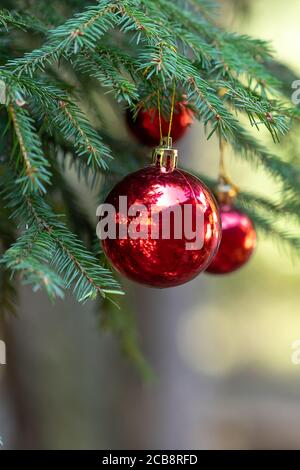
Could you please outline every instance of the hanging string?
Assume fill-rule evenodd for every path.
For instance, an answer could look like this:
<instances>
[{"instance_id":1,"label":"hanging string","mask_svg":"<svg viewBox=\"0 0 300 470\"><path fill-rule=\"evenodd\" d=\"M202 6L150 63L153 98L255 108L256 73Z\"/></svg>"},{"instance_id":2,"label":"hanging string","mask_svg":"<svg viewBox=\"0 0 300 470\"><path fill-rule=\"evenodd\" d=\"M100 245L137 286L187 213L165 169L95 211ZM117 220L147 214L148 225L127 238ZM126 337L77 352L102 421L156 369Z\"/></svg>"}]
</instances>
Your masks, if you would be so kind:
<instances>
[{"instance_id":1,"label":"hanging string","mask_svg":"<svg viewBox=\"0 0 300 470\"><path fill-rule=\"evenodd\" d=\"M175 104L175 100L176 84L174 80L173 85L172 99L171 106L170 119L169 124L168 137L168 141L169 141L171 134L172 126L174 111Z\"/></svg>"},{"instance_id":2,"label":"hanging string","mask_svg":"<svg viewBox=\"0 0 300 470\"><path fill-rule=\"evenodd\" d=\"M162 127L161 110L160 93L159 89L158 88L157 95L157 105L158 109L159 123L160 139L161 143L163 138L162 131Z\"/></svg>"},{"instance_id":3,"label":"hanging string","mask_svg":"<svg viewBox=\"0 0 300 470\"><path fill-rule=\"evenodd\" d=\"M228 174L225 165L225 145L226 145L225 141L222 137L220 133L219 136L219 148L220 152L219 171L219 183L225 184L230 186L233 191L237 193L239 190L238 186L234 183Z\"/></svg>"}]
</instances>

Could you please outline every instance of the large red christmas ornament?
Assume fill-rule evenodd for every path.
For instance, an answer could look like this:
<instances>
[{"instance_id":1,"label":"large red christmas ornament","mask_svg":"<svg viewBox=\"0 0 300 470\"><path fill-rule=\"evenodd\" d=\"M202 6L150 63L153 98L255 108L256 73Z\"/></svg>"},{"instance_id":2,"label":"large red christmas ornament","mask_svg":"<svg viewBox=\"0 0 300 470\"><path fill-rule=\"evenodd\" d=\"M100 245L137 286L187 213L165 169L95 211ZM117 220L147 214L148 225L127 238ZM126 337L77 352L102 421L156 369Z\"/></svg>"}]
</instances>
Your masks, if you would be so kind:
<instances>
[{"instance_id":1,"label":"large red christmas ornament","mask_svg":"<svg viewBox=\"0 0 300 470\"><path fill-rule=\"evenodd\" d=\"M222 240L218 252L209 266L206 270L206 272L214 274L227 274L235 271L245 265L250 258L256 246L256 232L252 222L246 214L238 210L229 204L225 204L220 207L220 211L222 224Z\"/></svg>"},{"instance_id":2,"label":"large red christmas ornament","mask_svg":"<svg viewBox=\"0 0 300 470\"><path fill-rule=\"evenodd\" d=\"M152 108L151 110L141 109L134 120L133 115L130 109L127 110L126 116L128 127L135 137L143 144L152 147L159 145L160 141L160 135L159 114L157 109ZM180 139L186 132L188 128L193 122L194 113L191 109L187 107L186 102L183 101L176 104L174 112L171 132L171 136L174 142ZM161 117L162 134L167 136L169 127L169 121L162 116Z\"/></svg>"},{"instance_id":3,"label":"large red christmas ornament","mask_svg":"<svg viewBox=\"0 0 300 470\"><path fill-rule=\"evenodd\" d=\"M105 239L101 235L104 252L118 272L137 282L154 287L163 288L176 286L188 282L208 267L218 248L221 237L221 223L216 202L210 191L199 179L184 171L176 168L177 152L169 142L153 152L153 164L128 176L115 186L107 198L102 208L112 207L116 210L112 220L116 223L116 237L113 233ZM127 197L127 206L125 212L121 206L120 197ZM128 235L133 226L138 231L136 238ZM192 227L193 234L186 229ZM100 223L105 219L100 215Z\"/></svg>"}]
</instances>

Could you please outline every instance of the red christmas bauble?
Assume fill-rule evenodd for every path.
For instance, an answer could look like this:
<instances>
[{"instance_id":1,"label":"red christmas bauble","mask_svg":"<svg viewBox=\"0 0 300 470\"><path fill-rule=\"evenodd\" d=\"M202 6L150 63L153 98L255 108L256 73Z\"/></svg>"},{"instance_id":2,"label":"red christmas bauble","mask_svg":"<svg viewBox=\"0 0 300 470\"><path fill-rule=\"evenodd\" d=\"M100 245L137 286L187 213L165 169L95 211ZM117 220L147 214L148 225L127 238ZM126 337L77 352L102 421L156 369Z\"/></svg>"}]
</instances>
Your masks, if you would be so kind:
<instances>
[{"instance_id":1,"label":"red christmas bauble","mask_svg":"<svg viewBox=\"0 0 300 470\"><path fill-rule=\"evenodd\" d=\"M141 109L138 113L136 119L133 118L133 114L129 108L126 114L126 118L128 126L133 135L143 144L152 147L159 145L160 141L159 113L157 109L149 109L151 110ZM171 136L174 142L179 140L186 132L188 128L193 122L194 113L191 109L187 107L185 102L178 102L175 107L172 124L171 132ZM167 136L169 127L169 121L162 116L161 118L162 128L162 134Z\"/></svg>"},{"instance_id":2,"label":"red christmas bauble","mask_svg":"<svg viewBox=\"0 0 300 470\"><path fill-rule=\"evenodd\" d=\"M222 225L222 240L218 252L206 270L206 272L213 274L225 274L233 272L245 265L250 258L256 246L256 232L252 222L246 214L229 205L222 205L220 210Z\"/></svg>"},{"instance_id":3,"label":"red christmas bauble","mask_svg":"<svg viewBox=\"0 0 300 470\"><path fill-rule=\"evenodd\" d=\"M182 170L165 165L159 162L129 175L116 185L107 198L105 202L115 209L116 234L105 239L101 236L103 249L106 255L118 272L137 282L150 286L160 288L173 287L189 281L206 269L217 251L221 237L221 224L217 204L210 190L197 178ZM135 239L131 237L124 238L124 227L128 233L132 223L141 235ZM127 208L121 210L120 196L127 196ZM188 225L193 230L193 236L186 230ZM130 211L132 207L140 209L137 211ZM190 218L189 222L185 219L186 213Z\"/></svg>"}]
</instances>

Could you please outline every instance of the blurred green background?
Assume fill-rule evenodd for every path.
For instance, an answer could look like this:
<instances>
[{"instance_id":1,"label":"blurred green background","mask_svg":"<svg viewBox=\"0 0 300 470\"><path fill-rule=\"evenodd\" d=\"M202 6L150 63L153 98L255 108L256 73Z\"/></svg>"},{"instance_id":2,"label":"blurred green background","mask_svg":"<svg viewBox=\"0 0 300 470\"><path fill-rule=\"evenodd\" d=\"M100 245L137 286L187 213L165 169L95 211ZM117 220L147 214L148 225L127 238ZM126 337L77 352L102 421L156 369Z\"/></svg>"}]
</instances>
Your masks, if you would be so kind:
<instances>
[{"instance_id":1,"label":"blurred green background","mask_svg":"<svg viewBox=\"0 0 300 470\"><path fill-rule=\"evenodd\" d=\"M128 301L137 319L142 348L155 374L152 382L143 382L133 367L122 355L116 337L99 332L93 304L78 306L71 297L53 306L42 293L32 294L30 288L23 288L17 318L9 318L1 336L7 343L7 365L0 367L0 432L5 448L28 449L143 449L147 448L200 449L259 449L300 448L300 365L292 364L292 343L300 337L300 263L289 253L274 246L270 240L260 239L255 256L245 268L227 277L200 276L191 283L178 288L160 291L127 283ZM272 41L278 59L292 68L300 76L299 1L261 0L241 1L223 0L220 19L226 28ZM201 124L195 124L179 147L181 164L215 177L218 166L218 147L216 141L206 142ZM260 169L256 172L227 150L227 160L231 175L240 187L276 196L276 189ZM277 153L297 155L298 139L293 137L292 142L288 139L275 149ZM129 138L122 118L116 109L110 113L110 118L121 137ZM94 217L95 208L92 196L82 187L80 191L87 211ZM261 132L260 138L273 145L265 133Z\"/></svg>"}]
</instances>

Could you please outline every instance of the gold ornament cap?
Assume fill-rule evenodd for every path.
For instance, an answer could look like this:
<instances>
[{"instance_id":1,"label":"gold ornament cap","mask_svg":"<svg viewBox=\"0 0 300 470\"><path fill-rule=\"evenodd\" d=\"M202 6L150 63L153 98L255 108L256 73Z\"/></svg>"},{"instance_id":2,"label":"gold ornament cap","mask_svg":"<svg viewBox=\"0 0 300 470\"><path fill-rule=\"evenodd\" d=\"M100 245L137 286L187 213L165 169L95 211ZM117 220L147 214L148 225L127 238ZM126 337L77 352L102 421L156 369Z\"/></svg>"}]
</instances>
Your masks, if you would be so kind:
<instances>
[{"instance_id":1,"label":"gold ornament cap","mask_svg":"<svg viewBox=\"0 0 300 470\"><path fill-rule=\"evenodd\" d=\"M161 141L159 146L153 150L152 162L155 166L160 168L164 172L170 172L174 170L177 166L178 156L178 151L172 147L172 137L163 137Z\"/></svg>"},{"instance_id":2,"label":"gold ornament cap","mask_svg":"<svg viewBox=\"0 0 300 470\"><path fill-rule=\"evenodd\" d=\"M229 178L224 177L220 177L219 182L217 188L217 196L218 202L222 205L231 205L234 201L239 191L237 186L232 183L229 179Z\"/></svg>"}]
</instances>

